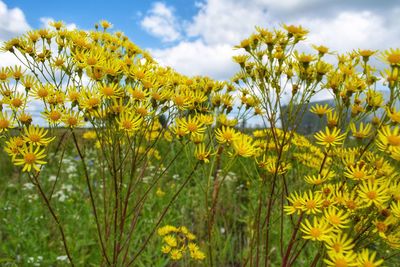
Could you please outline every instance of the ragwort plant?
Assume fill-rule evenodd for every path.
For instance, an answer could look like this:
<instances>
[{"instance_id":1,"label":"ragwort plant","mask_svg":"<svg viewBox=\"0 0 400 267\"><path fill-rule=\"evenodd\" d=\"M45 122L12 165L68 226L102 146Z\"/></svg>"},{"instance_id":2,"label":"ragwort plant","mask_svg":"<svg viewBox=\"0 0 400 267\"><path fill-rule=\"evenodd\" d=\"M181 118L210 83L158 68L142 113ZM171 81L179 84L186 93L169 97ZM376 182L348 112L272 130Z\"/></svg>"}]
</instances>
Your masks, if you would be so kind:
<instances>
[{"instance_id":1,"label":"ragwort plant","mask_svg":"<svg viewBox=\"0 0 400 267\"><path fill-rule=\"evenodd\" d=\"M378 266L393 259L399 248L400 197L398 165L400 158L400 111L395 110L399 99L400 51L392 49L384 52L360 50L337 56L325 46L313 46L317 53L298 52L309 31L300 26L284 25L282 30L259 29L235 47L244 54L233 57L242 69L228 82L218 82L205 77L187 77L159 65L145 52L131 42L121 32L109 33L110 24L103 20L94 31L67 30L61 22L52 22L53 29L35 30L5 43L1 50L11 53L20 60L21 66L2 68L0 74L2 100L0 119L0 131L5 150L35 187L58 228L64 249L71 265L81 251L73 249L74 236L67 236L62 218L54 204L54 189L59 182L58 175L48 193L44 188L40 176L46 164L62 165L63 157L46 158L53 143L57 154L71 141L79 158L94 223L100 258L95 261L102 266L129 266L137 264L156 232L162 241L157 249L162 257L167 257L173 266L204 264L208 266L262 266L279 265ZM195 214L183 213L181 218L191 230L166 215L177 206L176 201L188 186L194 188L180 205L197 205ZM323 128L309 138L296 133L309 109ZM160 212L145 218L145 205L154 195L166 197L161 184L173 184ZM243 188L235 199L241 202L235 205L225 202L225 194L238 192L231 189L232 170L240 170ZM322 105L308 106L314 95L328 93L334 98L335 106ZM185 165L187 175L177 182L168 180L168 170ZM30 106L41 108L46 127L36 125L28 111ZM243 127L244 123L255 116L264 123L262 128L253 130ZM375 55L390 66L379 73L370 63ZM97 154L95 175L87 157L94 147ZM384 99L378 88L388 86L389 99ZM60 126L66 129L61 137L56 134ZM142 223L150 223L150 228L140 229Z\"/></svg>"},{"instance_id":2,"label":"ragwort plant","mask_svg":"<svg viewBox=\"0 0 400 267\"><path fill-rule=\"evenodd\" d=\"M399 218L397 214L398 202L398 152L399 140L398 112L395 105L399 100L399 77L400 51L391 49L381 53L369 50L360 50L337 56L337 64L333 65L322 60L331 53L325 46L314 46L317 54L300 53L293 48L304 39L308 31L301 27L284 25L285 32L258 28L256 33L241 42L238 48L245 50L245 54L234 58L243 70L234 77L234 81L242 87L242 102L246 103L249 98L255 98L265 123L265 130L253 132L253 136L261 141L255 156L259 171L257 203L253 218L249 223L249 250L245 265L253 266L277 264L293 266L303 252L314 258L305 265L316 266L323 263L328 266L380 266L384 260L397 255ZM326 117L325 127L310 140L295 134L312 96L322 91L333 95L335 107L316 105L309 110L322 120ZM370 58L375 54L389 66L379 74L376 70L370 63ZM383 84L389 88L389 100L384 100L383 95L376 89ZM309 254L310 243L321 244ZM279 233L271 238L271 231ZM301 179L306 183L298 184Z\"/></svg>"}]
</instances>

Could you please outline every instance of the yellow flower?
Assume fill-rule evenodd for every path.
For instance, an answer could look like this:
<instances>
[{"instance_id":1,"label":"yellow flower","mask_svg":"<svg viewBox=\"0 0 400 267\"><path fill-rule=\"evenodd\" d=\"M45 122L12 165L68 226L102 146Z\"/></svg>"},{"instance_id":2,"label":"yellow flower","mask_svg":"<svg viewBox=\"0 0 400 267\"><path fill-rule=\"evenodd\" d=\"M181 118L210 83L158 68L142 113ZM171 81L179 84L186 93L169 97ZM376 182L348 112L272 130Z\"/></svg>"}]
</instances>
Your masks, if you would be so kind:
<instances>
[{"instance_id":1,"label":"yellow flower","mask_svg":"<svg viewBox=\"0 0 400 267\"><path fill-rule=\"evenodd\" d=\"M48 84L43 85L39 83L38 83L29 91L29 95L34 97L35 99L39 99L45 101L48 96L53 92L54 92L54 88L52 85Z\"/></svg>"},{"instance_id":2,"label":"yellow flower","mask_svg":"<svg viewBox=\"0 0 400 267\"><path fill-rule=\"evenodd\" d=\"M112 83L108 84L104 83L98 83L97 86L100 94L103 98L108 99L113 99L121 97L123 94L123 92L118 83Z\"/></svg>"},{"instance_id":3,"label":"yellow flower","mask_svg":"<svg viewBox=\"0 0 400 267\"><path fill-rule=\"evenodd\" d=\"M202 122L201 122L197 116L189 116L188 118L184 119L185 118L178 119L176 120L177 124L177 126L185 132L187 133L194 134L201 134L205 132L206 128Z\"/></svg>"},{"instance_id":4,"label":"yellow flower","mask_svg":"<svg viewBox=\"0 0 400 267\"><path fill-rule=\"evenodd\" d=\"M92 92L88 91L90 90L84 90L86 91L81 91L79 100L79 104L81 108L85 109L90 112L94 110L98 109L101 104L101 98L100 94Z\"/></svg>"},{"instance_id":5,"label":"yellow flower","mask_svg":"<svg viewBox=\"0 0 400 267\"><path fill-rule=\"evenodd\" d=\"M14 164L18 166L23 164L23 168L22 171L25 172L29 172L33 169L39 172L40 170L40 166L46 164L46 162L42 160L45 158L45 150L38 146L35 149L32 144L28 146L25 145L21 150L20 154L23 158L17 158L14 160Z\"/></svg>"},{"instance_id":6,"label":"yellow flower","mask_svg":"<svg viewBox=\"0 0 400 267\"><path fill-rule=\"evenodd\" d=\"M363 50L359 49L357 52L363 59L364 61L368 61L370 57L376 53L378 51L372 50Z\"/></svg>"},{"instance_id":7,"label":"yellow flower","mask_svg":"<svg viewBox=\"0 0 400 267\"><path fill-rule=\"evenodd\" d=\"M333 146L340 145L345 138L346 134L340 134L340 130L336 128L334 128L333 127L332 132L327 126L324 133L322 130L315 134L314 136L317 140L318 142L316 143L322 145L327 146Z\"/></svg>"},{"instance_id":8,"label":"yellow flower","mask_svg":"<svg viewBox=\"0 0 400 267\"><path fill-rule=\"evenodd\" d=\"M21 79L22 78L25 71L22 71L22 67L20 66L14 66L14 69L10 68L9 71L10 71L10 75L17 81Z\"/></svg>"},{"instance_id":9,"label":"yellow flower","mask_svg":"<svg viewBox=\"0 0 400 267\"><path fill-rule=\"evenodd\" d=\"M83 133L83 138L86 139L90 140L91 139L96 139L97 135L95 131L87 131Z\"/></svg>"},{"instance_id":10,"label":"yellow flower","mask_svg":"<svg viewBox=\"0 0 400 267\"><path fill-rule=\"evenodd\" d=\"M215 130L215 135L216 139L219 144L226 144L224 143L230 144L236 139L240 136L235 130L234 128L222 126L222 127Z\"/></svg>"},{"instance_id":11,"label":"yellow flower","mask_svg":"<svg viewBox=\"0 0 400 267\"><path fill-rule=\"evenodd\" d=\"M149 95L150 94L145 88L137 86L133 90L132 88L128 88L128 90L131 96L134 101L142 101L146 99Z\"/></svg>"},{"instance_id":12,"label":"yellow flower","mask_svg":"<svg viewBox=\"0 0 400 267\"><path fill-rule=\"evenodd\" d=\"M359 185L358 192L360 199L368 206L375 204L378 208L379 207L383 206L390 198L391 197L388 193L388 189L385 184L379 185L377 181L373 181L369 180L365 181Z\"/></svg>"},{"instance_id":13,"label":"yellow flower","mask_svg":"<svg viewBox=\"0 0 400 267\"><path fill-rule=\"evenodd\" d=\"M14 127L14 122L8 114L4 112L0 112L0 133L1 133L5 132Z\"/></svg>"},{"instance_id":14,"label":"yellow flower","mask_svg":"<svg viewBox=\"0 0 400 267\"><path fill-rule=\"evenodd\" d=\"M307 34L309 31L305 29L301 26L289 25L283 24L283 28L288 32L288 36L291 37L293 36L296 40L300 40L304 39Z\"/></svg>"},{"instance_id":15,"label":"yellow flower","mask_svg":"<svg viewBox=\"0 0 400 267\"><path fill-rule=\"evenodd\" d=\"M332 111L327 113L327 126L330 128L337 127L339 118L338 119L338 114L336 112L332 112Z\"/></svg>"},{"instance_id":16,"label":"yellow flower","mask_svg":"<svg viewBox=\"0 0 400 267\"><path fill-rule=\"evenodd\" d=\"M79 127L85 124L84 121L83 117L79 114L79 111L75 111L71 110L67 113L62 115L62 120L66 127L73 128Z\"/></svg>"},{"instance_id":17,"label":"yellow flower","mask_svg":"<svg viewBox=\"0 0 400 267\"><path fill-rule=\"evenodd\" d=\"M143 118L139 115L137 115L133 112L126 111L121 114L120 115L116 120L120 130L130 135L131 135L139 129L143 120Z\"/></svg>"},{"instance_id":18,"label":"yellow flower","mask_svg":"<svg viewBox=\"0 0 400 267\"><path fill-rule=\"evenodd\" d=\"M175 237L171 235L166 235L163 240L168 246L172 247L176 247L178 245L177 241Z\"/></svg>"},{"instance_id":19,"label":"yellow flower","mask_svg":"<svg viewBox=\"0 0 400 267\"><path fill-rule=\"evenodd\" d=\"M180 260L183 256L182 252L178 249L172 249L170 252L170 258L173 260Z\"/></svg>"},{"instance_id":20,"label":"yellow flower","mask_svg":"<svg viewBox=\"0 0 400 267\"><path fill-rule=\"evenodd\" d=\"M388 115L393 123L400 123L400 111L396 111L395 109L391 110L388 107L387 111Z\"/></svg>"},{"instance_id":21,"label":"yellow flower","mask_svg":"<svg viewBox=\"0 0 400 267\"><path fill-rule=\"evenodd\" d=\"M237 119L230 119L224 114L220 114L218 117L218 121L223 125L230 127L234 127L238 122Z\"/></svg>"},{"instance_id":22,"label":"yellow flower","mask_svg":"<svg viewBox=\"0 0 400 267\"><path fill-rule=\"evenodd\" d=\"M287 198L289 202L292 205L288 205L284 206L284 211L289 215L296 213L299 214L302 212L303 208L303 204L301 196L296 192L292 192Z\"/></svg>"},{"instance_id":23,"label":"yellow flower","mask_svg":"<svg viewBox=\"0 0 400 267\"><path fill-rule=\"evenodd\" d=\"M389 64L393 67L400 66L400 50L399 48L395 49L391 48L391 49L384 51L380 57L381 59Z\"/></svg>"},{"instance_id":24,"label":"yellow flower","mask_svg":"<svg viewBox=\"0 0 400 267\"><path fill-rule=\"evenodd\" d=\"M24 146L25 142L22 137L18 136L16 137L11 137L7 142L6 140L4 150L11 158L12 156L12 160L14 160L16 156L20 154L20 151L23 146Z\"/></svg>"},{"instance_id":25,"label":"yellow flower","mask_svg":"<svg viewBox=\"0 0 400 267\"><path fill-rule=\"evenodd\" d=\"M305 182L315 185L319 185L323 183L329 179L330 179L330 176L324 176L320 174L316 175L306 175L304 178Z\"/></svg>"},{"instance_id":26,"label":"yellow flower","mask_svg":"<svg viewBox=\"0 0 400 267\"><path fill-rule=\"evenodd\" d=\"M27 97L22 93L14 93L14 94L10 96L10 98L4 103L7 103L10 107L13 110L17 110L23 106L26 102L27 101Z\"/></svg>"},{"instance_id":27,"label":"yellow flower","mask_svg":"<svg viewBox=\"0 0 400 267\"><path fill-rule=\"evenodd\" d=\"M198 145L197 145L195 149L195 157L199 160L204 162L205 163L209 163L209 159L211 154L210 149L206 150L205 145L206 144L202 143Z\"/></svg>"},{"instance_id":28,"label":"yellow flower","mask_svg":"<svg viewBox=\"0 0 400 267\"><path fill-rule=\"evenodd\" d=\"M353 241L353 239L349 238L347 234L340 233L327 240L326 239L325 244L326 248L328 249L328 253L335 254L342 254L340 255L346 254L352 251L352 250L355 245Z\"/></svg>"},{"instance_id":29,"label":"yellow flower","mask_svg":"<svg viewBox=\"0 0 400 267\"><path fill-rule=\"evenodd\" d=\"M392 202L391 206L390 206L393 217L394 215L395 217L400 219L400 202L399 200L396 202Z\"/></svg>"},{"instance_id":30,"label":"yellow flower","mask_svg":"<svg viewBox=\"0 0 400 267\"><path fill-rule=\"evenodd\" d=\"M366 180L373 176L373 174L368 170L367 169L367 165L362 165L362 167L359 167L361 166L357 164L356 166L350 165L350 166L346 168L346 172L344 174L347 178L358 181L365 180Z\"/></svg>"},{"instance_id":31,"label":"yellow flower","mask_svg":"<svg viewBox=\"0 0 400 267\"><path fill-rule=\"evenodd\" d=\"M391 127L387 125L387 126L382 127L378 132L377 145L380 150L384 151L389 148L394 147L400 147L400 128L395 126L392 130Z\"/></svg>"},{"instance_id":32,"label":"yellow flower","mask_svg":"<svg viewBox=\"0 0 400 267\"><path fill-rule=\"evenodd\" d=\"M171 251L171 247L167 245L162 246L162 250L161 248L162 253L167 254Z\"/></svg>"},{"instance_id":33,"label":"yellow flower","mask_svg":"<svg viewBox=\"0 0 400 267\"><path fill-rule=\"evenodd\" d=\"M166 193L159 187L158 186L156 193L157 196L159 197L163 197Z\"/></svg>"},{"instance_id":34,"label":"yellow flower","mask_svg":"<svg viewBox=\"0 0 400 267\"><path fill-rule=\"evenodd\" d=\"M101 27L105 30L112 27L113 25L109 22L105 20L102 20L98 23L100 23Z\"/></svg>"},{"instance_id":35,"label":"yellow flower","mask_svg":"<svg viewBox=\"0 0 400 267\"><path fill-rule=\"evenodd\" d=\"M313 219L313 223L312 223L307 219L305 219L304 223L301 223L301 231L304 233L303 238L305 239L309 239L315 241L324 241L330 239L330 233L332 232L332 228L326 220L320 218L314 217Z\"/></svg>"},{"instance_id":36,"label":"yellow flower","mask_svg":"<svg viewBox=\"0 0 400 267\"><path fill-rule=\"evenodd\" d=\"M363 139L369 137L371 133L372 125L368 123L367 123L364 128L364 125L362 121L359 126L359 128L357 131L356 125L353 123L350 124L350 128L352 132L354 137L358 139Z\"/></svg>"},{"instance_id":37,"label":"yellow flower","mask_svg":"<svg viewBox=\"0 0 400 267\"><path fill-rule=\"evenodd\" d=\"M320 208L322 207L323 202L322 195L318 193L313 193L310 189L307 194L305 191L301 199L302 206L302 210L305 211L306 214L314 214L319 213L321 212Z\"/></svg>"},{"instance_id":38,"label":"yellow flower","mask_svg":"<svg viewBox=\"0 0 400 267\"><path fill-rule=\"evenodd\" d=\"M23 136L23 140L28 143L37 146L46 146L52 141L56 138L52 137L46 138L48 131L41 127L37 126L30 125L29 127L25 127L24 130Z\"/></svg>"},{"instance_id":39,"label":"yellow flower","mask_svg":"<svg viewBox=\"0 0 400 267\"><path fill-rule=\"evenodd\" d=\"M58 31L63 27L65 26L64 22L62 21L52 21L48 23L50 24L49 25L53 27Z\"/></svg>"},{"instance_id":40,"label":"yellow flower","mask_svg":"<svg viewBox=\"0 0 400 267\"><path fill-rule=\"evenodd\" d=\"M322 45L318 46L316 45L312 45L312 46L319 54L319 56L322 56L328 53L329 53L329 48Z\"/></svg>"},{"instance_id":41,"label":"yellow flower","mask_svg":"<svg viewBox=\"0 0 400 267\"><path fill-rule=\"evenodd\" d=\"M10 76L10 72L8 67L1 67L0 70L0 82L4 82L8 81L8 80Z\"/></svg>"},{"instance_id":42,"label":"yellow flower","mask_svg":"<svg viewBox=\"0 0 400 267\"><path fill-rule=\"evenodd\" d=\"M371 90L368 90L366 94L366 101L368 105L369 106L376 109L383 105L383 100L384 102L383 95L379 92Z\"/></svg>"},{"instance_id":43,"label":"yellow flower","mask_svg":"<svg viewBox=\"0 0 400 267\"><path fill-rule=\"evenodd\" d=\"M42 113L45 117L48 122L51 123L57 123L61 122L61 120L63 113L62 111L56 108L52 108L49 110L44 110L46 111Z\"/></svg>"},{"instance_id":44,"label":"yellow flower","mask_svg":"<svg viewBox=\"0 0 400 267\"><path fill-rule=\"evenodd\" d=\"M328 267L354 267L358 266L357 259L357 254L356 254L352 251L345 254L328 253L329 258L324 260Z\"/></svg>"},{"instance_id":45,"label":"yellow flower","mask_svg":"<svg viewBox=\"0 0 400 267\"><path fill-rule=\"evenodd\" d=\"M358 252L358 259L357 259L359 267L377 267L383 264L384 260L382 259L376 260L376 252L374 251L370 253L371 252L367 249L363 249L359 254Z\"/></svg>"},{"instance_id":46,"label":"yellow flower","mask_svg":"<svg viewBox=\"0 0 400 267\"><path fill-rule=\"evenodd\" d=\"M164 236L172 232L177 232L178 230L178 228L174 226L169 225L165 225L167 226L164 226L158 229L158 235L163 236Z\"/></svg>"},{"instance_id":47,"label":"yellow flower","mask_svg":"<svg viewBox=\"0 0 400 267\"><path fill-rule=\"evenodd\" d=\"M252 138L244 134L241 134L237 139L233 140L233 147L235 151L235 154L244 157L249 157L253 156L256 152L256 150L253 144L252 143Z\"/></svg>"},{"instance_id":48,"label":"yellow flower","mask_svg":"<svg viewBox=\"0 0 400 267\"><path fill-rule=\"evenodd\" d=\"M326 209L325 208L324 213L325 218L333 227L338 228L347 228L348 226L347 224L350 222L349 215L346 211L339 209L335 207L330 207Z\"/></svg>"},{"instance_id":49,"label":"yellow flower","mask_svg":"<svg viewBox=\"0 0 400 267\"><path fill-rule=\"evenodd\" d=\"M199 248L196 244L192 243L189 243L188 246L190 254L190 257L196 260L201 260L205 259L206 256L205 255L202 251L201 252Z\"/></svg>"}]
</instances>

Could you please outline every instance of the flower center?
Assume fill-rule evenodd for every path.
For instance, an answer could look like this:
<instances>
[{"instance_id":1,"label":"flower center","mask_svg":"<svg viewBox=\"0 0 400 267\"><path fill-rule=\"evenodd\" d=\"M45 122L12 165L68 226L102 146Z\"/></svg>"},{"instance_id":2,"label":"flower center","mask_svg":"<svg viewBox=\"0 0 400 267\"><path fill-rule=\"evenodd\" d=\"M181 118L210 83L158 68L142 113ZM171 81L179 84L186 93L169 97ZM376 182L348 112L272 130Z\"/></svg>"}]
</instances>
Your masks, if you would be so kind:
<instances>
[{"instance_id":1,"label":"flower center","mask_svg":"<svg viewBox=\"0 0 400 267\"><path fill-rule=\"evenodd\" d=\"M392 54L387 56L387 61L391 64L400 64L400 54L396 53Z\"/></svg>"},{"instance_id":2,"label":"flower center","mask_svg":"<svg viewBox=\"0 0 400 267\"><path fill-rule=\"evenodd\" d=\"M336 259L335 263L335 267L347 267L348 265L347 261L344 259L338 258L340 259Z\"/></svg>"},{"instance_id":3,"label":"flower center","mask_svg":"<svg viewBox=\"0 0 400 267\"><path fill-rule=\"evenodd\" d=\"M48 96L48 94L49 94L47 89L43 88L42 88L38 90L37 93L37 94L40 98L44 98Z\"/></svg>"},{"instance_id":4,"label":"flower center","mask_svg":"<svg viewBox=\"0 0 400 267\"><path fill-rule=\"evenodd\" d=\"M87 59L87 64L91 66L95 65L97 63L97 59L92 57Z\"/></svg>"},{"instance_id":5,"label":"flower center","mask_svg":"<svg viewBox=\"0 0 400 267\"><path fill-rule=\"evenodd\" d=\"M320 237L322 233L320 229L316 228L312 228L310 231L310 235L314 238L316 238Z\"/></svg>"},{"instance_id":6,"label":"flower center","mask_svg":"<svg viewBox=\"0 0 400 267\"><path fill-rule=\"evenodd\" d=\"M31 152L27 153L24 155L24 159L25 163L30 164L34 163L36 160L36 155L33 153L29 153Z\"/></svg>"},{"instance_id":7,"label":"flower center","mask_svg":"<svg viewBox=\"0 0 400 267\"><path fill-rule=\"evenodd\" d=\"M91 98L89 99L88 100L88 105L93 108L93 107L97 106L100 102L101 101L97 98Z\"/></svg>"},{"instance_id":8,"label":"flower center","mask_svg":"<svg viewBox=\"0 0 400 267\"><path fill-rule=\"evenodd\" d=\"M14 99L13 98L11 102L12 106L16 107L20 107L23 103L23 101L21 99L17 98Z\"/></svg>"},{"instance_id":9,"label":"flower center","mask_svg":"<svg viewBox=\"0 0 400 267\"><path fill-rule=\"evenodd\" d=\"M102 89L104 90L102 90L104 95L107 96L113 96L114 94L114 89L112 87L108 86L107 86Z\"/></svg>"},{"instance_id":10,"label":"flower center","mask_svg":"<svg viewBox=\"0 0 400 267\"><path fill-rule=\"evenodd\" d=\"M4 129L9 127L9 123L10 124L8 120L4 119L0 119L0 129Z\"/></svg>"},{"instance_id":11,"label":"flower center","mask_svg":"<svg viewBox=\"0 0 400 267\"><path fill-rule=\"evenodd\" d=\"M188 123L187 125L187 129L191 132L195 132L198 128L196 124L194 123Z\"/></svg>"},{"instance_id":12,"label":"flower center","mask_svg":"<svg viewBox=\"0 0 400 267\"><path fill-rule=\"evenodd\" d=\"M334 225L338 225L342 222L341 221L340 217L337 216L333 214L333 215L330 216L329 221Z\"/></svg>"},{"instance_id":13,"label":"flower center","mask_svg":"<svg viewBox=\"0 0 400 267\"><path fill-rule=\"evenodd\" d=\"M307 201L305 206L306 206L307 209L312 209L316 208L317 204L316 206L316 201L314 200L310 200L308 201Z\"/></svg>"},{"instance_id":14,"label":"flower center","mask_svg":"<svg viewBox=\"0 0 400 267\"><path fill-rule=\"evenodd\" d=\"M68 123L68 125L73 126L77 124L78 120L74 117L69 117L67 121Z\"/></svg>"},{"instance_id":15,"label":"flower center","mask_svg":"<svg viewBox=\"0 0 400 267\"><path fill-rule=\"evenodd\" d=\"M58 121L61 117L61 113L57 111L51 111L49 115L49 118L53 121Z\"/></svg>"},{"instance_id":16,"label":"flower center","mask_svg":"<svg viewBox=\"0 0 400 267\"><path fill-rule=\"evenodd\" d=\"M396 135L391 135L387 137L388 143L393 146L400 146L400 136Z\"/></svg>"},{"instance_id":17,"label":"flower center","mask_svg":"<svg viewBox=\"0 0 400 267\"><path fill-rule=\"evenodd\" d=\"M338 253L342 251L342 247L340 243L334 243L332 247L334 251Z\"/></svg>"},{"instance_id":18,"label":"flower center","mask_svg":"<svg viewBox=\"0 0 400 267\"><path fill-rule=\"evenodd\" d=\"M326 135L324 139L325 142L331 144L334 142L335 142L336 138L334 135Z\"/></svg>"},{"instance_id":19,"label":"flower center","mask_svg":"<svg viewBox=\"0 0 400 267\"><path fill-rule=\"evenodd\" d=\"M356 171L353 173L353 177L358 180L359 180L363 179L365 175L363 171Z\"/></svg>"},{"instance_id":20,"label":"flower center","mask_svg":"<svg viewBox=\"0 0 400 267\"><path fill-rule=\"evenodd\" d=\"M123 128L127 129L131 129L132 127L132 123L131 122L126 120L127 121L123 121L122 124Z\"/></svg>"},{"instance_id":21,"label":"flower center","mask_svg":"<svg viewBox=\"0 0 400 267\"><path fill-rule=\"evenodd\" d=\"M368 198L372 200L377 198L377 193L374 191L369 191L371 192L367 192L367 194L366 194Z\"/></svg>"},{"instance_id":22,"label":"flower center","mask_svg":"<svg viewBox=\"0 0 400 267\"><path fill-rule=\"evenodd\" d=\"M29 139L33 142L39 142L41 140L41 136L37 134L31 134L29 137Z\"/></svg>"}]
</instances>

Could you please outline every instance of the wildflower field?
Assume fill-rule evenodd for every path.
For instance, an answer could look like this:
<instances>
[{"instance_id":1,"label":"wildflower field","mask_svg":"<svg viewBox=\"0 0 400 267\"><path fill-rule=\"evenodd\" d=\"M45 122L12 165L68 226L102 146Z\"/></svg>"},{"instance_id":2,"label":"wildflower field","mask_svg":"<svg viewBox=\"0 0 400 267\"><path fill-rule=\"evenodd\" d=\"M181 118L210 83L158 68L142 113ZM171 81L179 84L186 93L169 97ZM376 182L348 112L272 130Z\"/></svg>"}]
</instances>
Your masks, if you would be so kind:
<instances>
[{"instance_id":1,"label":"wildflower field","mask_svg":"<svg viewBox=\"0 0 400 267\"><path fill-rule=\"evenodd\" d=\"M0 68L0 266L7 266L353 266L400 266L400 128L399 91L400 49L382 51L358 50L339 55L323 45L304 48L308 31L300 26L283 24L281 29L256 28L254 33L235 47L242 54L233 58L241 70L228 81L218 81L205 77L187 77L159 64L147 53L130 41L123 33L110 31L110 22L102 21L91 31L69 30L60 22L51 22L52 29L33 30L4 43L0 53L8 53L19 59L20 65ZM299 132L309 111L318 130L303 135ZM332 96L332 105L312 103L313 96L326 93ZM245 127L252 119L263 123L257 127ZM31 109L40 111L41 120L31 114Z\"/></svg>"}]
</instances>

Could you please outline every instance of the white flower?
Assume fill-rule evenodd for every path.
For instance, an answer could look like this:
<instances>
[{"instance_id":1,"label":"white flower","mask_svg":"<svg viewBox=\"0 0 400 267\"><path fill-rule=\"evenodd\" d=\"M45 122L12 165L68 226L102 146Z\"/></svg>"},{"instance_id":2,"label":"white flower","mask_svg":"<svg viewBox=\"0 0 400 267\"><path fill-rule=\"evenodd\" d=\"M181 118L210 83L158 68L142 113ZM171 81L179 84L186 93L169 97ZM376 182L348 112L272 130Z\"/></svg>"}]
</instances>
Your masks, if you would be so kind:
<instances>
[{"instance_id":1,"label":"white flower","mask_svg":"<svg viewBox=\"0 0 400 267\"><path fill-rule=\"evenodd\" d=\"M63 190L67 191L68 192L72 192L72 185L69 185L63 184L61 188Z\"/></svg>"},{"instance_id":2,"label":"white flower","mask_svg":"<svg viewBox=\"0 0 400 267\"><path fill-rule=\"evenodd\" d=\"M56 181L57 177L56 175L50 175L48 179L49 183L50 182Z\"/></svg>"},{"instance_id":3,"label":"white flower","mask_svg":"<svg viewBox=\"0 0 400 267\"><path fill-rule=\"evenodd\" d=\"M27 183L23 184L24 189L30 190L30 189L34 188L34 184L30 183Z\"/></svg>"},{"instance_id":4,"label":"white flower","mask_svg":"<svg viewBox=\"0 0 400 267\"><path fill-rule=\"evenodd\" d=\"M67 261L68 259L67 255L61 255L63 256L58 256L56 259L56 260L61 261Z\"/></svg>"}]
</instances>

